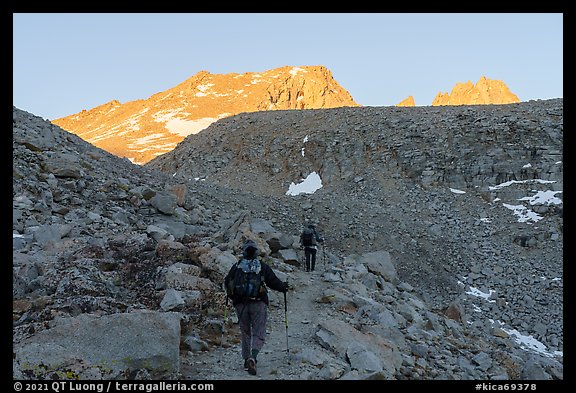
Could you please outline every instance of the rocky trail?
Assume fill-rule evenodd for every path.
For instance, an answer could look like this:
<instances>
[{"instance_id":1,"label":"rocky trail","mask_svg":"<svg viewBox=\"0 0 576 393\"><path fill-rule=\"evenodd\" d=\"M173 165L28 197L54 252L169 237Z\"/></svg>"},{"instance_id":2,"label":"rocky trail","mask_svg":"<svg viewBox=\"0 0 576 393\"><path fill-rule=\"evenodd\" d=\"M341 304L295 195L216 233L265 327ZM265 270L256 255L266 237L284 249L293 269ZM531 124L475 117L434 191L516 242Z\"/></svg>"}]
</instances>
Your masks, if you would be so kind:
<instances>
[{"instance_id":1,"label":"rocky trail","mask_svg":"<svg viewBox=\"0 0 576 393\"><path fill-rule=\"evenodd\" d=\"M258 359L257 375L253 376L244 371L240 348L239 327L234 309L229 302L228 321L225 326L223 345L208 351L197 354L191 359L184 358L181 370L183 379L236 380L305 379L323 365L318 356L315 362L303 355L312 348L316 351L323 351L314 338L318 322L327 317L331 311L329 306L318 301L330 284L322 279L326 266L322 265L322 258L319 258L319 265L313 273L296 268L285 274L288 278L291 288L286 297L287 312L285 312L283 293L269 290L270 304L268 311L267 338Z\"/></svg>"}]
</instances>

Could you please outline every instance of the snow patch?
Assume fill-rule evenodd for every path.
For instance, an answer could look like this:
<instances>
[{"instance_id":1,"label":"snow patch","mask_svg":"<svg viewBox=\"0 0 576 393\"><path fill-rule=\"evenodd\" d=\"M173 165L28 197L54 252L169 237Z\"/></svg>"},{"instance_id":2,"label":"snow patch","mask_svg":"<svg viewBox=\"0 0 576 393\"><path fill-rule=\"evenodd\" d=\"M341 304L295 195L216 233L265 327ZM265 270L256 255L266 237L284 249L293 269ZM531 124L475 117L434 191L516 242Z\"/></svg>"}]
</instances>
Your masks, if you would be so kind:
<instances>
[{"instance_id":1,"label":"snow patch","mask_svg":"<svg viewBox=\"0 0 576 393\"><path fill-rule=\"evenodd\" d=\"M307 71L305 69L298 67L292 67L289 73L294 76L298 74L300 72L306 73Z\"/></svg>"},{"instance_id":2,"label":"snow patch","mask_svg":"<svg viewBox=\"0 0 576 393\"><path fill-rule=\"evenodd\" d=\"M302 193L312 194L313 193L322 187L322 182L320 176L316 172L312 172L304 179L300 183L296 184L292 182L286 194L287 195L298 195Z\"/></svg>"},{"instance_id":3,"label":"snow patch","mask_svg":"<svg viewBox=\"0 0 576 393\"><path fill-rule=\"evenodd\" d=\"M537 222L543 218L543 217L531 210L522 205L512 205L504 203L503 202L503 206L513 211L514 215L518 216L518 222L526 222L530 221Z\"/></svg>"}]
</instances>

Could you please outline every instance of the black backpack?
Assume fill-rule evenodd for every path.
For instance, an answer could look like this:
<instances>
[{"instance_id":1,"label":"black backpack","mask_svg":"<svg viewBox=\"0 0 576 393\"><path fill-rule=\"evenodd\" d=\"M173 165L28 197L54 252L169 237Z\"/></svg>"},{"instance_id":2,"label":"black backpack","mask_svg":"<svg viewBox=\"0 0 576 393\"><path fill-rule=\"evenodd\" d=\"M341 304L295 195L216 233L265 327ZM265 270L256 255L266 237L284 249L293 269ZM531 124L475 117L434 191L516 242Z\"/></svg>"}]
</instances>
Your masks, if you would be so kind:
<instances>
[{"instance_id":1,"label":"black backpack","mask_svg":"<svg viewBox=\"0 0 576 393\"><path fill-rule=\"evenodd\" d=\"M314 232L311 228L305 228L301 236L302 240L302 245L305 247L313 246L313 242Z\"/></svg>"},{"instance_id":2,"label":"black backpack","mask_svg":"<svg viewBox=\"0 0 576 393\"><path fill-rule=\"evenodd\" d=\"M260 268L258 272L245 272L240 266L240 262L238 262L234 270L226 288L227 295L230 299L247 300L252 300L259 299L265 290L263 283L264 279Z\"/></svg>"}]
</instances>

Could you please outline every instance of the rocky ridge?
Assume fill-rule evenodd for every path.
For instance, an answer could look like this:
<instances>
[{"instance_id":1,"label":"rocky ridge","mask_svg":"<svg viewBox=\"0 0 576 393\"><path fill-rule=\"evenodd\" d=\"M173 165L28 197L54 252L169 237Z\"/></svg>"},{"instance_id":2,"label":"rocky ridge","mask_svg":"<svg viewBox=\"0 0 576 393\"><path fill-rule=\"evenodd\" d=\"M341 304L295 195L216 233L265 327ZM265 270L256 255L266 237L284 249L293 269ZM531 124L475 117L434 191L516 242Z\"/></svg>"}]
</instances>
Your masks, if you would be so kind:
<instances>
[{"instance_id":1,"label":"rocky ridge","mask_svg":"<svg viewBox=\"0 0 576 393\"><path fill-rule=\"evenodd\" d=\"M478 82L474 84L470 81L463 83L457 83L453 88L450 93L444 92L439 92L433 100L430 106L455 105L484 105L519 103L520 99L513 93L509 89L503 81L490 79L482 76ZM409 96L395 106L404 107L412 107L416 106L413 96Z\"/></svg>"},{"instance_id":2,"label":"rocky ridge","mask_svg":"<svg viewBox=\"0 0 576 393\"><path fill-rule=\"evenodd\" d=\"M188 135L198 132L216 120L243 112L295 109L326 108L357 105L350 94L335 81L330 70L323 66L310 66L294 67L287 66L259 73L250 72L242 74L212 74L206 71L199 72L177 86L143 99L124 103L114 100L94 108L51 121L63 128L78 135L87 141L120 157L128 157L133 163L143 164L155 157L171 150Z\"/></svg>"},{"instance_id":3,"label":"rocky ridge","mask_svg":"<svg viewBox=\"0 0 576 393\"><path fill-rule=\"evenodd\" d=\"M405 99L400 102L395 106L404 107L411 107L415 106L415 101L412 95L410 95Z\"/></svg>"},{"instance_id":4,"label":"rocky ridge","mask_svg":"<svg viewBox=\"0 0 576 393\"><path fill-rule=\"evenodd\" d=\"M562 179L562 99L482 108L425 108L416 115L401 108L347 108L313 111L281 111L244 114L220 120L198 135L189 138L171 154L141 168L103 151L41 119L14 108L13 231L14 378L151 379L562 379ZM290 353L286 363L283 299L272 295L270 331L256 378L245 373L239 360L237 328L233 317L223 318L222 276L234 261L243 238L256 238L266 259L295 289L289 293ZM302 271L295 237L306 219L316 220L328 240L321 256L322 270L311 276ZM531 199L525 203L542 218L522 223L501 201L514 203L531 192L551 190L557 199L554 204ZM287 183L303 178L314 170L321 174L324 186L313 194L286 196ZM517 341L518 334L533 336L543 347L527 347ZM191 154L205 154L204 162L189 160Z\"/></svg>"},{"instance_id":5,"label":"rocky ridge","mask_svg":"<svg viewBox=\"0 0 576 393\"><path fill-rule=\"evenodd\" d=\"M520 102L520 98L511 92L503 81L489 79L483 76L474 85L470 80L465 83L457 83L450 93L444 92L439 92L432 102L431 106L452 105L472 105L495 104L507 104Z\"/></svg>"},{"instance_id":6,"label":"rocky ridge","mask_svg":"<svg viewBox=\"0 0 576 393\"><path fill-rule=\"evenodd\" d=\"M61 118L52 120L53 123L118 156L129 158L133 163L144 164L158 156L170 151L187 136L198 132L217 120L244 112L296 109L314 109L359 106L348 92L335 81L330 71L325 66L311 66L293 67L287 66L259 73L250 72L242 74L212 74L206 71L199 72L177 86L147 98L124 103L114 100L94 108ZM519 98L509 90L504 82L483 77L474 85L471 81L456 84L450 93L439 92L431 105L470 105L520 103ZM396 105L402 107L412 107L416 105L413 97L410 96Z\"/></svg>"}]
</instances>

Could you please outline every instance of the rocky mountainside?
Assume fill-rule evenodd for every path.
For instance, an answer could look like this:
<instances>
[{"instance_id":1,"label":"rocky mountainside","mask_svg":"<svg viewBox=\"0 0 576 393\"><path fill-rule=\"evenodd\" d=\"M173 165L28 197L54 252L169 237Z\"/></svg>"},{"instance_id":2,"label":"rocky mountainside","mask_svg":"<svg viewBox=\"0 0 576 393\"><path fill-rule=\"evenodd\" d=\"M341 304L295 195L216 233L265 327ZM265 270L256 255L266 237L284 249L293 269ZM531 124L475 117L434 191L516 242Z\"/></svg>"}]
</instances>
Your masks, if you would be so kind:
<instances>
[{"instance_id":1,"label":"rocky mountainside","mask_svg":"<svg viewBox=\"0 0 576 393\"><path fill-rule=\"evenodd\" d=\"M562 214L563 104L562 99L503 105L408 108L388 107L354 107L295 111L283 110L239 114L217 121L198 134L188 136L177 148L141 167L98 148L40 118L13 108L13 374L15 379L328 379L563 379L563 223ZM221 290L222 277L237 258L243 239L254 238L262 249L262 258L294 286L289 293L286 330L283 297L272 292L267 340L258 364L258 376L250 376L243 370L239 350L238 326ZM297 237L304 223L313 220L326 239L319 256L319 271L312 275L303 271ZM314 173L322 182L313 193L288 194L291 185L305 183Z\"/></svg>"},{"instance_id":2,"label":"rocky mountainside","mask_svg":"<svg viewBox=\"0 0 576 393\"><path fill-rule=\"evenodd\" d=\"M511 92L503 81L488 79L483 75L475 85L470 80L465 83L457 83L450 93L444 92L439 92L432 102L432 106L451 105L473 105L496 104L507 104L520 102L520 98Z\"/></svg>"},{"instance_id":3,"label":"rocky mountainside","mask_svg":"<svg viewBox=\"0 0 576 393\"><path fill-rule=\"evenodd\" d=\"M246 112L298 109L315 109L359 106L348 92L334 80L330 70L323 66L306 66L296 67L286 66L261 73L227 74L212 74L206 71L201 71L177 86L144 99L124 103L114 100L89 110L52 120L53 123L95 145L120 157L124 157L138 164L144 164L156 157L170 151L187 136L197 133L219 119ZM431 106L452 105L506 104L520 102L519 98L508 89L504 82L483 77L475 85L470 82L456 84L451 93L438 92ZM412 107L416 105L413 97L410 96L396 105L402 107Z\"/></svg>"},{"instance_id":4,"label":"rocky mountainside","mask_svg":"<svg viewBox=\"0 0 576 393\"><path fill-rule=\"evenodd\" d=\"M92 144L121 157L129 158L132 162L142 164L157 156L172 150L182 139L203 129L216 120L243 112L294 109L327 108L346 106L357 106L350 94L335 81L330 70L322 66L293 67L287 66L260 73L249 72L242 74L212 74L206 71L201 71L177 86L144 99L124 103L114 100L89 110L54 120L53 123L81 137Z\"/></svg>"}]
</instances>

